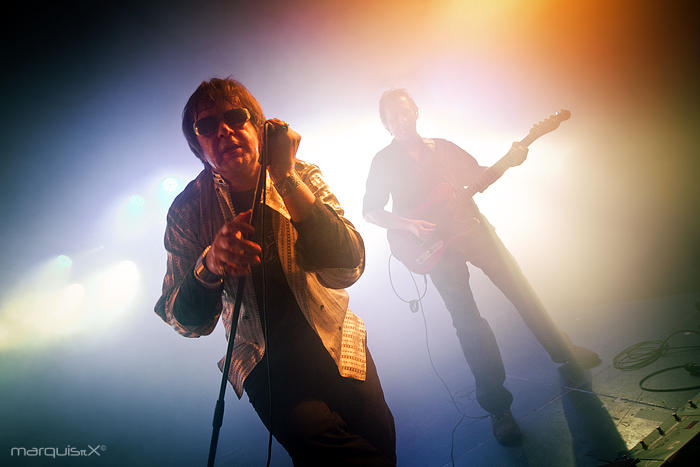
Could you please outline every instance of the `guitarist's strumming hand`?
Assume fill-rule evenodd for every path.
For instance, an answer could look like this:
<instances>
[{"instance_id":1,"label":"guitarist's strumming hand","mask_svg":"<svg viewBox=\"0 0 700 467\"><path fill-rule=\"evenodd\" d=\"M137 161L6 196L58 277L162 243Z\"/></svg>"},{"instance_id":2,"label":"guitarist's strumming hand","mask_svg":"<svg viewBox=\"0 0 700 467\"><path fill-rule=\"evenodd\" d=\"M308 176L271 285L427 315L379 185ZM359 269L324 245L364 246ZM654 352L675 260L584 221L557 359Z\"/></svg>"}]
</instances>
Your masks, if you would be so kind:
<instances>
[{"instance_id":1,"label":"guitarist's strumming hand","mask_svg":"<svg viewBox=\"0 0 700 467\"><path fill-rule=\"evenodd\" d=\"M418 238L422 240L429 238L434 231L436 226L435 224L425 221L417 219L404 219L403 229L413 234Z\"/></svg>"},{"instance_id":2,"label":"guitarist's strumming hand","mask_svg":"<svg viewBox=\"0 0 700 467\"><path fill-rule=\"evenodd\" d=\"M390 230L394 230L408 232L421 240L426 239L432 235L437 225L423 220L403 217L383 209L378 209L365 214L365 218L370 222Z\"/></svg>"}]
</instances>

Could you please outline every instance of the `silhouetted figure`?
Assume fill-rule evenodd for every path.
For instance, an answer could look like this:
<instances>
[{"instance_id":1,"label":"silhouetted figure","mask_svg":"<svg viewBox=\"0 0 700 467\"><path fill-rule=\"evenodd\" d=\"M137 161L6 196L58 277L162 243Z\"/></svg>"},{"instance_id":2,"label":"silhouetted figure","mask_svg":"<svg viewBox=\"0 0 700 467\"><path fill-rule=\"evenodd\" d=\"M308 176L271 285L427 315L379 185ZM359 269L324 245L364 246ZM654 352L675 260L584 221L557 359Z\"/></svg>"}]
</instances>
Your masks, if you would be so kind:
<instances>
[{"instance_id":1,"label":"silhouetted figure","mask_svg":"<svg viewBox=\"0 0 700 467\"><path fill-rule=\"evenodd\" d=\"M485 179L490 183L500 176L507 168L480 166L471 155L447 140L421 138L416 129L418 107L405 89L387 90L380 99L380 116L385 127L395 138L374 157L367 181L363 212L367 220L389 230L392 251L415 272L428 273L452 316L453 323L467 362L475 377L477 402L491 415L495 438L502 444L515 444L521 441L521 432L510 411L513 396L504 386L505 372L500 352L489 323L481 317L470 288L467 261L480 268L514 305L528 326L555 363L576 364L589 369L601 362L593 351L572 345L551 319L512 256L497 236L494 229L479 211L471 196L463 196L460 190ZM527 148L515 143L508 155L511 166L521 164L527 156ZM391 196L392 212L384 209Z\"/></svg>"}]
</instances>

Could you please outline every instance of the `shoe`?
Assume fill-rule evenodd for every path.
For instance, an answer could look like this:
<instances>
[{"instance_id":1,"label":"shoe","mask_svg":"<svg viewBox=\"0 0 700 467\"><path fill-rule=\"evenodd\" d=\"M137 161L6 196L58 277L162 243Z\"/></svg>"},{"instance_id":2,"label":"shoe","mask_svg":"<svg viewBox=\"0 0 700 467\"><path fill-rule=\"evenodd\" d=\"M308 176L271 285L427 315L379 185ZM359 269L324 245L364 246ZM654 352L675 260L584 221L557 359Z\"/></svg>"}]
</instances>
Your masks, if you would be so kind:
<instances>
[{"instance_id":1,"label":"shoe","mask_svg":"<svg viewBox=\"0 0 700 467\"><path fill-rule=\"evenodd\" d=\"M492 430L496 439L501 445L508 446L519 445L522 439L522 433L510 410L507 410L498 415L491 414L492 424Z\"/></svg>"},{"instance_id":2,"label":"shoe","mask_svg":"<svg viewBox=\"0 0 700 467\"><path fill-rule=\"evenodd\" d=\"M560 363L567 366L577 367L584 370L590 369L598 366L601 362L601 360L597 353L584 347L578 346L572 344L569 348L570 353L566 358L554 359L554 363Z\"/></svg>"},{"instance_id":3,"label":"shoe","mask_svg":"<svg viewBox=\"0 0 700 467\"><path fill-rule=\"evenodd\" d=\"M573 388L582 388L586 387L590 390L591 379L589 374L580 366L574 361L563 364L559 366L558 370L564 384L566 386Z\"/></svg>"},{"instance_id":4,"label":"shoe","mask_svg":"<svg viewBox=\"0 0 700 467\"><path fill-rule=\"evenodd\" d=\"M572 345L571 350L572 356L573 358L564 363L574 363L583 369L590 369L595 367L601 364L601 359L597 353L589 349L580 346Z\"/></svg>"}]
</instances>

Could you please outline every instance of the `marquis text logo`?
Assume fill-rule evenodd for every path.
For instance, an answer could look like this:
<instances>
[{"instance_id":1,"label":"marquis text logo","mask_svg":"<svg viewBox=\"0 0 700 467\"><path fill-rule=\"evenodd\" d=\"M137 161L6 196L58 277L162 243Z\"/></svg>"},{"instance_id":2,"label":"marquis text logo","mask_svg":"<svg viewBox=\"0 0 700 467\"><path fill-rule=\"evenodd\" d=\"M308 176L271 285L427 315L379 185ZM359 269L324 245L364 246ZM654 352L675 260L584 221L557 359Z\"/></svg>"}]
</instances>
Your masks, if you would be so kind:
<instances>
[{"instance_id":1,"label":"marquis text logo","mask_svg":"<svg viewBox=\"0 0 700 467\"><path fill-rule=\"evenodd\" d=\"M10 450L10 455L20 457L49 457L54 459L58 457L89 457L94 456L99 457L107 450L106 445L100 444L93 446L88 444L86 449L82 449L69 445L62 448L56 447L12 447Z\"/></svg>"}]
</instances>

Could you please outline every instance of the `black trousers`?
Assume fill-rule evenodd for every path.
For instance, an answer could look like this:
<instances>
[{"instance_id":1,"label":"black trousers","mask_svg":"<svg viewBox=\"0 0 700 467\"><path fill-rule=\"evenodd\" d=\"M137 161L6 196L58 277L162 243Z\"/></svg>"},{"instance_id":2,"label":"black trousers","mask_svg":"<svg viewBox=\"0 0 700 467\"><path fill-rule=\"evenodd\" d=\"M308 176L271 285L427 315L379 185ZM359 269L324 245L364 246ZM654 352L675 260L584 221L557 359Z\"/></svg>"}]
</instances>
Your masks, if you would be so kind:
<instances>
[{"instance_id":1,"label":"black trousers","mask_svg":"<svg viewBox=\"0 0 700 467\"><path fill-rule=\"evenodd\" d=\"M394 419L385 401L373 359L367 349L367 379L363 381L340 377L335 363L318 338L305 323L296 329L292 345L271 346L265 357L247 378L244 386L251 403L265 425L290 455L296 467L303 466L396 466ZM268 391L266 366L270 362L271 391Z\"/></svg>"},{"instance_id":2,"label":"black trousers","mask_svg":"<svg viewBox=\"0 0 700 467\"><path fill-rule=\"evenodd\" d=\"M444 301L449 311L467 362L475 377L477 401L486 411L497 414L509 408L514 397L504 386L505 372L499 349L490 325L480 314L469 285L469 273L466 260L480 268L514 305L526 324L553 360L559 362L567 360L570 355L568 338L554 324L541 302L520 269L516 261L497 236L493 227L481 216L481 223L464 238L450 246L440 262L430 274L431 279Z\"/></svg>"}]
</instances>

